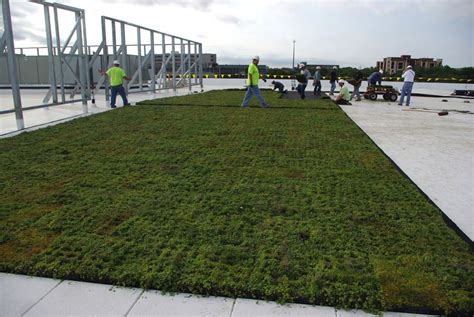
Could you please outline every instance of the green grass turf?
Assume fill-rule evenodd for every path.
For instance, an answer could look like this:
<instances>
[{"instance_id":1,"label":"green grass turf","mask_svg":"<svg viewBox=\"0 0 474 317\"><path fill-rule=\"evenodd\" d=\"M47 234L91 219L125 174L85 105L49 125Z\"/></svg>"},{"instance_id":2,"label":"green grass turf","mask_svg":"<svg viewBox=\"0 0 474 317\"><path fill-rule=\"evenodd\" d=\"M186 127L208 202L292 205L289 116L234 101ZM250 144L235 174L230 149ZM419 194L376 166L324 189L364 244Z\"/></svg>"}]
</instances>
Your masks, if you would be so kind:
<instances>
[{"instance_id":1,"label":"green grass turf","mask_svg":"<svg viewBox=\"0 0 474 317\"><path fill-rule=\"evenodd\" d=\"M219 91L190 96L145 101L139 107L124 108L0 140L0 270L4 271L159 289L169 291L243 297L377 310L437 311L458 314L473 312L474 258L469 245L458 237L443 221L440 213L396 168L355 124L331 101L281 100L276 93L263 92L271 108L261 108L239 109L244 91Z\"/></svg>"}]
</instances>

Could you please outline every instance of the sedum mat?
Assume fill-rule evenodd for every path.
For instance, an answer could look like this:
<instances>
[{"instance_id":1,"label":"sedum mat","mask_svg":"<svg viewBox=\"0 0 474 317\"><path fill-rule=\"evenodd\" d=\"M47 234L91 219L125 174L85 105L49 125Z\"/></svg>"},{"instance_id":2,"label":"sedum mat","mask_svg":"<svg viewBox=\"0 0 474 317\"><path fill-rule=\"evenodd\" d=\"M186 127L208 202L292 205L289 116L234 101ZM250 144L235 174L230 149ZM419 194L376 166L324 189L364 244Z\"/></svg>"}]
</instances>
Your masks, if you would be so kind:
<instances>
[{"instance_id":1,"label":"sedum mat","mask_svg":"<svg viewBox=\"0 0 474 317\"><path fill-rule=\"evenodd\" d=\"M123 108L0 140L0 271L159 289L166 291L242 297L365 309L369 311L390 310L468 314L473 312L474 258L469 245L444 223L440 212L424 196L335 104L327 100L282 100L277 93L262 92L270 105L269 109L257 108L254 100L251 108L240 110L243 91L219 91L190 96L144 101L141 106Z\"/></svg>"}]
</instances>

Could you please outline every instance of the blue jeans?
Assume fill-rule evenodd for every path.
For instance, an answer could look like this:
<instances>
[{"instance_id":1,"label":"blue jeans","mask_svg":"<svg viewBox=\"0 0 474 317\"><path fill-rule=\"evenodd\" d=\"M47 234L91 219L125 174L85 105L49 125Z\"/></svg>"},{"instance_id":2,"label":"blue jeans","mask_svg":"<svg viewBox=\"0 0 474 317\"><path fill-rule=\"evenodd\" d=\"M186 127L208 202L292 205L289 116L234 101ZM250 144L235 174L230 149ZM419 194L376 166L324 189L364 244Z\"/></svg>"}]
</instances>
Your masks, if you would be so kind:
<instances>
[{"instance_id":1,"label":"blue jeans","mask_svg":"<svg viewBox=\"0 0 474 317\"><path fill-rule=\"evenodd\" d=\"M261 95L260 96L260 92L258 86L248 86L244 99L241 106L244 107L246 107L249 102L252 95L256 95L255 96L259 102L261 107L267 107L267 105L265 101Z\"/></svg>"},{"instance_id":2,"label":"blue jeans","mask_svg":"<svg viewBox=\"0 0 474 317\"><path fill-rule=\"evenodd\" d=\"M128 103L125 90L123 86L121 85L117 86L111 86L111 104L110 102L111 107L114 107L116 103L116 98L118 93L120 95L123 101L124 105L127 105Z\"/></svg>"},{"instance_id":3,"label":"blue jeans","mask_svg":"<svg viewBox=\"0 0 474 317\"><path fill-rule=\"evenodd\" d=\"M407 98L406 105L409 106L410 102L411 94L413 86L413 82L404 82L404 84L401 90L401 95L399 105L403 105L403 102L406 95Z\"/></svg>"},{"instance_id":4,"label":"blue jeans","mask_svg":"<svg viewBox=\"0 0 474 317\"><path fill-rule=\"evenodd\" d=\"M307 82L306 84L300 83L297 87L297 91L300 95L302 99L305 99L305 90L307 86Z\"/></svg>"},{"instance_id":5,"label":"blue jeans","mask_svg":"<svg viewBox=\"0 0 474 317\"><path fill-rule=\"evenodd\" d=\"M355 95L358 98L356 99L361 99L360 93L359 90L361 85L359 84L354 86L354 89L350 97L351 101Z\"/></svg>"},{"instance_id":6,"label":"blue jeans","mask_svg":"<svg viewBox=\"0 0 474 317\"><path fill-rule=\"evenodd\" d=\"M335 90L336 86L336 82L331 82L331 84L330 93L333 94Z\"/></svg>"},{"instance_id":7,"label":"blue jeans","mask_svg":"<svg viewBox=\"0 0 474 317\"><path fill-rule=\"evenodd\" d=\"M315 80L314 83L314 94L319 96L321 92L321 81L319 80Z\"/></svg>"}]
</instances>

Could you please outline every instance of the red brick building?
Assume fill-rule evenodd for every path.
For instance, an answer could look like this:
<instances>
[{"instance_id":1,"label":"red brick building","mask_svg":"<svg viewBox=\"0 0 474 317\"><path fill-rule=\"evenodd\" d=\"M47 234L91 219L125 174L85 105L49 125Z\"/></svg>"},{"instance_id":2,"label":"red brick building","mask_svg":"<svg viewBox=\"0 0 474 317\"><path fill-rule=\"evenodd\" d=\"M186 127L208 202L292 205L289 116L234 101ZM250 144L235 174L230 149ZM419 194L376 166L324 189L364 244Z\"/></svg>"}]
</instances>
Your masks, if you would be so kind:
<instances>
[{"instance_id":1,"label":"red brick building","mask_svg":"<svg viewBox=\"0 0 474 317\"><path fill-rule=\"evenodd\" d=\"M393 74L397 72L397 71L401 71L405 69L408 65L419 68L430 68L442 65L442 59L426 58L411 58L411 55L402 55L399 57L387 57L382 60L384 61L378 61L376 67L380 69L383 69L386 74Z\"/></svg>"}]
</instances>

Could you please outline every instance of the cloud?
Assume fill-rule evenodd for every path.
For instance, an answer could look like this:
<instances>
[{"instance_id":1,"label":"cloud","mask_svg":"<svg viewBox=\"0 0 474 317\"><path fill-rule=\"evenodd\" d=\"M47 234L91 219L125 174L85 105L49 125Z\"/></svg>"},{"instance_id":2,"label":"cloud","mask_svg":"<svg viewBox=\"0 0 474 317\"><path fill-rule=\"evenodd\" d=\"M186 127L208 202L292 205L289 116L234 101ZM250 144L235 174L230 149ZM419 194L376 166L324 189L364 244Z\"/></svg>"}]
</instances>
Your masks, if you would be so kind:
<instances>
[{"instance_id":1,"label":"cloud","mask_svg":"<svg viewBox=\"0 0 474 317\"><path fill-rule=\"evenodd\" d=\"M474 12L474 2L471 0L432 0L428 1L424 0L415 0L415 4L418 6L419 10L428 11L441 17L446 17L455 18L466 17L471 19Z\"/></svg>"},{"instance_id":2,"label":"cloud","mask_svg":"<svg viewBox=\"0 0 474 317\"><path fill-rule=\"evenodd\" d=\"M27 41L34 44L46 45L45 35L40 31L38 31L38 27L30 20L31 15L37 13L40 9L39 5L26 2L12 2L10 8L11 12L13 33L15 41Z\"/></svg>"},{"instance_id":3,"label":"cloud","mask_svg":"<svg viewBox=\"0 0 474 317\"><path fill-rule=\"evenodd\" d=\"M230 15L216 15L216 18L220 21L225 22L223 23L235 24L237 25L241 23L243 21L238 18L238 17Z\"/></svg>"},{"instance_id":4,"label":"cloud","mask_svg":"<svg viewBox=\"0 0 474 317\"><path fill-rule=\"evenodd\" d=\"M356 10L367 13L373 13L379 15L385 15L397 12L407 12L407 13L415 11L425 14L429 13L439 15L446 18L471 17L474 12L474 1L470 0L392 0L388 1L384 0L360 0L356 1L350 0L334 0L330 1L326 0L314 0L310 3L320 8L339 10L342 8L347 11ZM298 4L304 6L308 4L304 2Z\"/></svg>"},{"instance_id":5,"label":"cloud","mask_svg":"<svg viewBox=\"0 0 474 317\"><path fill-rule=\"evenodd\" d=\"M207 10L213 4L217 2L214 0L176 0L172 1L168 0L136 0L132 3L144 6L165 5L175 5L183 7L188 7L193 8L197 10ZM131 3L131 1L127 0L105 0L105 2L112 3L118 3L116 2L125 3Z\"/></svg>"},{"instance_id":6,"label":"cloud","mask_svg":"<svg viewBox=\"0 0 474 317\"><path fill-rule=\"evenodd\" d=\"M4 30L3 13L3 4L2 3L4 2L0 2L0 13L1 13L3 14L0 14L0 38L3 34Z\"/></svg>"},{"instance_id":7,"label":"cloud","mask_svg":"<svg viewBox=\"0 0 474 317\"><path fill-rule=\"evenodd\" d=\"M14 25L13 27L14 39L16 41L27 41L45 46L46 45L46 41L45 36L37 34L33 31L34 27L22 25Z\"/></svg>"}]
</instances>

